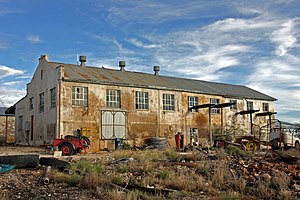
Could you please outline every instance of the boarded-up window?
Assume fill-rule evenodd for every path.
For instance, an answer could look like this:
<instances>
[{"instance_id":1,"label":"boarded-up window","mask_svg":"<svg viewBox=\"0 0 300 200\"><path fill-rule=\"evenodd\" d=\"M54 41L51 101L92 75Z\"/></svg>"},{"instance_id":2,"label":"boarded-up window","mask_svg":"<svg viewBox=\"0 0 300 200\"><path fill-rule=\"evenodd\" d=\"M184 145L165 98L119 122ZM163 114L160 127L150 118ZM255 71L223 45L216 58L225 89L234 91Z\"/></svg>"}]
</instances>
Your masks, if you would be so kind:
<instances>
[{"instance_id":1,"label":"boarded-up window","mask_svg":"<svg viewBox=\"0 0 300 200\"><path fill-rule=\"evenodd\" d=\"M104 139L124 138L125 138L126 134L126 113L122 111L102 111L102 117L101 115L102 120L101 129L101 138Z\"/></svg>"}]
</instances>

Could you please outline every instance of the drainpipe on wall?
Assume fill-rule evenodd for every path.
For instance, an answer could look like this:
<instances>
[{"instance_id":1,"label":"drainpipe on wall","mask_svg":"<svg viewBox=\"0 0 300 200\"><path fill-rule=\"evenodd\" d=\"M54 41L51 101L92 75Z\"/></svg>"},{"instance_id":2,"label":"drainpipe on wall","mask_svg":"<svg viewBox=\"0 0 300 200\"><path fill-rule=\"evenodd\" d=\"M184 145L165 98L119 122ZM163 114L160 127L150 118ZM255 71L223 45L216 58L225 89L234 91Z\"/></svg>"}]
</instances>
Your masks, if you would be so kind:
<instances>
[{"instance_id":1,"label":"drainpipe on wall","mask_svg":"<svg viewBox=\"0 0 300 200\"><path fill-rule=\"evenodd\" d=\"M7 144L8 142L8 116L6 113L6 119L5 128L6 140L5 138Z\"/></svg>"},{"instance_id":2,"label":"drainpipe on wall","mask_svg":"<svg viewBox=\"0 0 300 200\"><path fill-rule=\"evenodd\" d=\"M157 106L158 104L157 111L157 132L155 136L160 133L160 118L161 120L160 113L161 113L160 110L160 92L161 91L157 90L158 96L158 102Z\"/></svg>"},{"instance_id":3,"label":"drainpipe on wall","mask_svg":"<svg viewBox=\"0 0 300 200\"><path fill-rule=\"evenodd\" d=\"M58 108L57 119L58 117L57 123L57 127L58 129L56 134L56 138L60 138L61 128L61 123L60 125L61 117L61 95L62 91L61 86L62 78L62 74L63 66L60 66L59 75L59 77L58 82L59 80L58 86L58 90L57 90L59 94L58 97L59 97L58 104Z\"/></svg>"}]
</instances>

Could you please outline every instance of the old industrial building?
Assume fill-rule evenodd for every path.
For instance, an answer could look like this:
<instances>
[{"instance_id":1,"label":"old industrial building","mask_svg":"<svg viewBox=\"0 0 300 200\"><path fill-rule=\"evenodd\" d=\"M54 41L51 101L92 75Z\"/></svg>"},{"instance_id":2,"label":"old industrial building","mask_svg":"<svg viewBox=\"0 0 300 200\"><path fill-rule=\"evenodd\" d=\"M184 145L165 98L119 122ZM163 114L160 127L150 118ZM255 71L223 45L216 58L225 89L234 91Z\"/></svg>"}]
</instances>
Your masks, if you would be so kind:
<instances>
[{"instance_id":1,"label":"old industrial building","mask_svg":"<svg viewBox=\"0 0 300 200\"><path fill-rule=\"evenodd\" d=\"M102 148L114 148L114 138L122 138L127 142L134 145L141 145L145 138L155 136L167 138L170 145L174 145L174 135L179 132L184 137L184 144L195 141L201 144L208 141L210 133L234 124L246 133L250 133L252 121L256 128L267 124L268 116L258 117L254 115L237 115L238 112L246 110L256 110L260 112L274 112L274 98L244 86L202 81L197 80L163 76L159 74L159 67L155 65L153 73L145 73L126 71L124 61L119 62L119 70L86 66L86 56L81 56L79 65L50 62L45 54L39 58L39 63L30 83L28 83L26 96L15 104L16 124L16 140L38 145L45 142L50 143L53 138L60 138L66 135L74 134L77 129L81 128L84 134L91 139L91 149L96 151ZM228 106L220 107L213 105L225 105L232 102Z\"/></svg>"}]
</instances>

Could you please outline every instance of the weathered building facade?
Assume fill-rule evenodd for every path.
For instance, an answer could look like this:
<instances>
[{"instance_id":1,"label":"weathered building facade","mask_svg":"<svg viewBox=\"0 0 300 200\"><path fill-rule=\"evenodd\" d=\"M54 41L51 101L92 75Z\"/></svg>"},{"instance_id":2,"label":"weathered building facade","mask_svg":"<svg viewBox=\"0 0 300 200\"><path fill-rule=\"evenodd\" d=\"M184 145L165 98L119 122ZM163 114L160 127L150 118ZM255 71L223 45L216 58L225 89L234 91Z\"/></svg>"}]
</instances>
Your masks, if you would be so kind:
<instances>
[{"instance_id":1,"label":"weathered building facade","mask_svg":"<svg viewBox=\"0 0 300 200\"><path fill-rule=\"evenodd\" d=\"M274 112L274 98L244 86L209 82L196 80L163 76L159 75L159 67L155 66L153 74L125 71L125 61L119 61L120 70L93 67L85 66L85 57L81 57L81 65L76 65L53 62L48 61L48 57L44 55L39 58L39 64L30 83L28 83L26 96L15 104L16 112L16 138L21 141L27 140L32 144L50 143L53 138L59 138L69 134L73 134L78 128L82 128L91 141L93 150L98 150L105 147L111 149L115 138L122 138L132 144L141 145L145 138L155 136L166 137L171 145L175 144L174 135L179 132L184 136L185 144L189 143L193 137L197 142L203 143L209 136L210 129L222 128L235 122L246 132L250 131L249 115L237 115L236 113L243 110L255 109ZM235 102L230 107L218 108L209 108L189 109L193 106L204 104L221 104L230 102ZM262 125L267 123L268 117L253 117L254 124Z\"/></svg>"}]
</instances>

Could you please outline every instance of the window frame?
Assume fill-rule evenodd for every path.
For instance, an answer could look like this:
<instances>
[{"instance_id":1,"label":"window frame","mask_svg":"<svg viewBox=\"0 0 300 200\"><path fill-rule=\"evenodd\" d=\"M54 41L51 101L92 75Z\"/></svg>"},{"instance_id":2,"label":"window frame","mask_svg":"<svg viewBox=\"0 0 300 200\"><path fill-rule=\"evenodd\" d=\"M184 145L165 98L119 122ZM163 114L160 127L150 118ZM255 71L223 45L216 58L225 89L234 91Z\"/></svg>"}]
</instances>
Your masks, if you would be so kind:
<instances>
[{"instance_id":1,"label":"window frame","mask_svg":"<svg viewBox=\"0 0 300 200\"><path fill-rule=\"evenodd\" d=\"M135 108L138 110L148 110L149 108L149 94L148 92L136 91L135 94Z\"/></svg>"},{"instance_id":2,"label":"window frame","mask_svg":"<svg viewBox=\"0 0 300 200\"><path fill-rule=\"evenodd\" d=\"M269 103L262 103L262 108L263 112L269 112Z\"/></svg>"},{"instance_id":3,"label":"window frame","mask_svg":"<svg viewBox=\"0 0 300 200\"><path fill-rule=\"evenodd\" d=\"M41 69L41 80L45 79L44 78L44 71L45 70Z\"/></svg>"},{"instance_id":4,"label":"window frame","mask_svg":"<svg viewBox=\"0 0 300 200\"><path fill-rule=\"evenodd\" d=\"M197 109L189 109L192 107L196 105L198 105L199 101L198 100L198 96L189 96L187 97L188 105L188 112L197 112L199 111L198 107Z\"/></svg>"},{"instance_id":5,"label":"window frame","mask_svg":"<svg viewBox=\"0 0 300 200\"><path fill-rule=\"evenodd\" d=\"M163 111L175 111L175 95L173 94L163 94L163 99L162 97L163 105Z\"/></svg>"},{"instance_id":6,"label":"window frame","mask_svg":"<svg viewBox=\"0 0 300 200\"><path fill-rule=\"evenodd\" d=\"M45 92L39 94L39 112L44 112L45 110L45 100L44 96L45 98L44 93Z\"/></svg>"},{"instance_id":7,"label":"window frame","mask_svg":"<svg viewBox=\"0 0 300 200\"><path fill-rule=\"evenodd\" d=\"M253 101L247 101L247 110L254 110L254 106Z\"/></svg>"},{"instance_id":8,"label":"window frame","mask_svg":"<svg viewBox=\"0 0 300 200\"><path fill-rule=\"evenodd\" d=\"M110 89L106 89L106 107L109 108L121 108L121 92L120 90Z\"/></svg>"},{"instance_id":9,"label":"window frame","mask_svg":"<svg viewBox=\"0 0 300 200\"><path fill-rule=\"evenodd\" d=\"M216 105L220 104L220 99L218 98L210 98L210 104L215 104ZM220 114L220 108L210 108L210 113L215 114Z\"/></svg>"},{"instance_id":10,"label":"window frame","mask_svg":"<svg viewBox=\"0 0 300 200\"><path fill-rule=\"evenodd\" d=\"M55 108L56 106L56 87L55 87L51 89L50 90L50 108Z\"/></svg>"},{"instance_id":11,"label":"window frame","mask_svg":"<svg viewBox=\"0 0 300 200\"><path fill-rule=\"evenodd\" d=\"M29 110L34 110L34 97L30 97L29 102Z\"/></svg>"},{"instance_id":12,"label":"window frame","mask_svg":"<svg viewBox=\"0 0 300 200\"><path fill-rule=\"evenodd\" d=\"M72 86L72 106L77 106L88 107L88 87L76 86Z\"/></svg>"},{"instance_id":13,"label":"window frame","mask_svg":"<svg viewBox=\"0 0 300 200\"><path fill-rule=\"evenodd\" d=\"M231 98L230 103L236 103L232 105L230 105L230 110L237 110L237 100L233 99L232 100Z\"/></svg>"}]
</instances>

